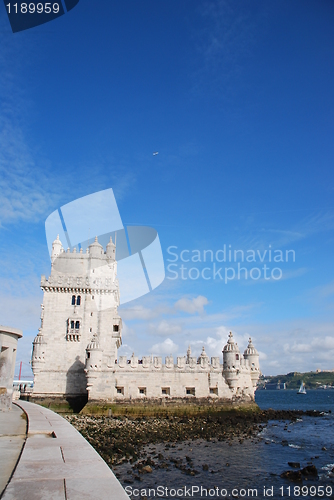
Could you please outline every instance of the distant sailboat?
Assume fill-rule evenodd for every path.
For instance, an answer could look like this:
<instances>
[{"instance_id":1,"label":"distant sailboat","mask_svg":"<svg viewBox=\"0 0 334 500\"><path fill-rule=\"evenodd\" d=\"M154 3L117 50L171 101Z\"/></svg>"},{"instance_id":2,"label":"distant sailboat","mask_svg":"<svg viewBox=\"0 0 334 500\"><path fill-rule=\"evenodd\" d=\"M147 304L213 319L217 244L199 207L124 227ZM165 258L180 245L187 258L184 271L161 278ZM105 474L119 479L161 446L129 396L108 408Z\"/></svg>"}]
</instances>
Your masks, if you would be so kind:
<instances>
[{"instance_id":1,"label":"distant sailboat","mask_svg":"<svg viewBox=\"0 0 334 500\"><path fill-rule=\"evenodd\" d=\"M296 393L299 394L307 394L306 391L305 385L304 384L302 380L301 385L298 392Z\"/></svg>"}]
</instances>

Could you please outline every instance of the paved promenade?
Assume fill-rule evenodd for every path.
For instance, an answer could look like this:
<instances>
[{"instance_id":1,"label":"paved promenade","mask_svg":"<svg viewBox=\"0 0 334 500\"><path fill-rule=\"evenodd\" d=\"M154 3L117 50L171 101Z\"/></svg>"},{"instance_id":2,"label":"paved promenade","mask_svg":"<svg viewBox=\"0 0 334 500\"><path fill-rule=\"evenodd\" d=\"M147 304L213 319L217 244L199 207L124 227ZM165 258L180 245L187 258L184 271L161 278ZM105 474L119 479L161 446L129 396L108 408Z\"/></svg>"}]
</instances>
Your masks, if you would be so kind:
<instances>
[{"instance_id":1,"label":"paved promenade","mask_svg":"<svg viewBox=\"0 0 334 500\"><path fill-rule=\"evenodd\" d=\"M18 460L26 438L26 432L27 422L24 413L21 408L13 405L12 410L0 411L0 495L5 488L10 478Z\"/></svg>"},{"instance_id":2,"label":"paved promenade","mask_svg":"<svg viewBox=\"0 0 334 500\"><path fill-rule=\"evenodd\" d=\"M23 401L15 402L18 408L9 413L16 412L21 407L28 415L28 436L24 445L23 451L13 476L4 493L2 500L77 500L81 499L118 500L125 500L129 498L115 476L104 461L84 438L65 420L54 412L35 404ZM21 446L25 437L21 435Z\"/></svg>"}]
</instances>

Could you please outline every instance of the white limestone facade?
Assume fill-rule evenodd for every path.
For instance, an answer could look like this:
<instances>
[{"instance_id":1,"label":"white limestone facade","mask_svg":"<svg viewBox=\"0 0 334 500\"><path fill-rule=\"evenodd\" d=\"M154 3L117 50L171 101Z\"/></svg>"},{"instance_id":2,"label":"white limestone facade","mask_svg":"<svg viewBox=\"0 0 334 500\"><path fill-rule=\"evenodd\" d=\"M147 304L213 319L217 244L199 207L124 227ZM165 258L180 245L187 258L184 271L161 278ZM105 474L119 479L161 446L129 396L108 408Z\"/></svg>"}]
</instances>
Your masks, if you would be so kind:
<instances>
[{"instance_id":1,"label":"white limestone facade","mask_svg":"<svg viewBox=\"0 0 334 500\"><path fill-rule=\"evenodd\" d=\"M122 322L118 312L120 294L117 277L117 263L115 259L115 246L110 239L105 251L96 238L94 243L90 245L86 253L65 251L58 237L53 243L51 275L48 279L42 276L41 285L44 295L39 333L33 343L32 366L34 374L34 396L78 396L88 394L88 400L120 401L171 398L212 398L218 400L231 400L236 398L253 399L255 390L260 373L259 356L250 338L247 348L242 356L231 332L223 351L223 365L218 356L209 358L204 349L198 358L191 355L190 346L186 355L177 357L176 364L172 356L167 356L164 361L160 356L145 356L140 360L133 354L129 360L124 356L117 356L122 340Z\"/></svg>"},{"instance_id":2,"label":"white limestone facade","mask_svg":"<svg viewBox=\"0 0 334 500\"><path fill-rule=\"evenodd\" d=\"M74 396L87 394L87 383L85 371L86 349L93 336L97 336L103 349L103 365L109 369L114 367L118 348L121 344L121 331L122 323L117 311L119 303L119 290L117 278L117 264L115 260L115 245L110 240L105 251L95 238L86 253L64 250L58 237L53 244L51 259L51 273L49 279L42 275L41 286L44 293L42 308L40 329L33 343L32 368L34 375L34 394L39 396L58 395Z\"/></svg>"}]
</instances>

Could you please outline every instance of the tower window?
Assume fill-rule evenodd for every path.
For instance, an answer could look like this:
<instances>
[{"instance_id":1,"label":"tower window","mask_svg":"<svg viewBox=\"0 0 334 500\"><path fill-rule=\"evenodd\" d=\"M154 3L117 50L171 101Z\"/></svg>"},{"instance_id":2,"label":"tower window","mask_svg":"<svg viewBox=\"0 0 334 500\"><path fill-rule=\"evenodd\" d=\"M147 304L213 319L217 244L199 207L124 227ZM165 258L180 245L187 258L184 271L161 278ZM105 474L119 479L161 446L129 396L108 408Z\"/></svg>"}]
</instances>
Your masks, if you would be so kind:
<instances>
[{"instance_id":1,"label":"tower window","mask_svg":"<svg viewBox=\"0 0 334 500\"><path fill-rule=\"evenodd\" d=\"M72 305L75 305L76 301L76 298L74 294L72 297Z\"/></svg>"},{"instance_id":2,"label":"tower window","mask_svg":"<svg viewBox=\"0 0 334 500\"><path fill-rule=\"evenodd\" d=\"M240 355L236 354L236 360L239 360L239 356Z\"/></svg>"},{"instance_id":3,"label":"tower window","mask_svg":"<svg viewBox=\"0 0 334 500\"><path fill-rule=\"evenodd\" d=\"M118 332L119 330L119 325L113 325L113 330L114 332Z\"/></svg>"},{"instance_id":4,"label":"tower window","mask_svg":"<svg viewBox=\"0 0 334 500\"><path fill-rule=\"evenodd\" d=\"M186 390L186 395L196 396L195 395L195 387L187 387Z\"/></svg>"},{"instance_id":5,"label":"tower window","mask_svg":"<svg viewBox=\"0 0 334 500\"><path fill-rule=\"evenodd\" d=\"M67 341L78 342L80 341L81 334L80 333L80 321L79 321L68 319L68 324L66 338Z\"/></svg>"},{"instance_id":6,"label":"tower window","mask_svg":"<svg viewBox=\"0 0 334 500\"><path fill-rule=\"evenodd\" d=\"M77 299L76 304L79 306L81 303L81 296L77 296Z\"/></svg>"}]
</instances>

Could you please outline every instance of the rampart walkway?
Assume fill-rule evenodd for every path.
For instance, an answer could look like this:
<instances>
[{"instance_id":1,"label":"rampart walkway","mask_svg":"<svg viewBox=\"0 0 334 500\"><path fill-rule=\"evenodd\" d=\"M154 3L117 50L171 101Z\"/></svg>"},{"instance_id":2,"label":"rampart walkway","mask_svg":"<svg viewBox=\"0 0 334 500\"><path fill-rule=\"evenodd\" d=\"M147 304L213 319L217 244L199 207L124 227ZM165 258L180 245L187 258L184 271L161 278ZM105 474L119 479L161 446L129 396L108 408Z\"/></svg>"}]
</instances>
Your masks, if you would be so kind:
<instances>
[{"instance_id":1,"label":"rampart walkway","mask_svg":"<svg viewBox=\"0 0 334 500\"><path fill-rule=\"evenodd\" d=\"M129 498L115 476L104 461L84 438L65 420L54 412L35 404L23 401L14 403L24 410L28 419L28 435L19 461L13 476L4 493L2 500L82 500L86 499L113 500L125 500ZM25 439L21 437L21 443Z\"/></svg>"}]
</instances>

